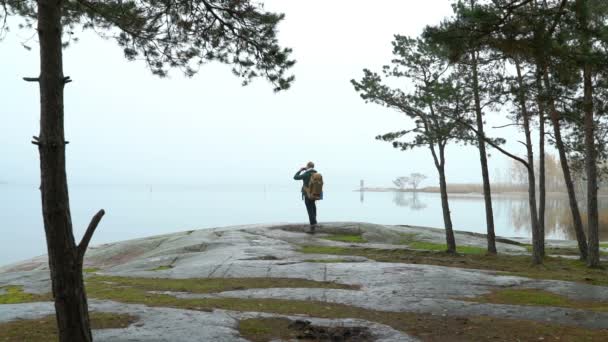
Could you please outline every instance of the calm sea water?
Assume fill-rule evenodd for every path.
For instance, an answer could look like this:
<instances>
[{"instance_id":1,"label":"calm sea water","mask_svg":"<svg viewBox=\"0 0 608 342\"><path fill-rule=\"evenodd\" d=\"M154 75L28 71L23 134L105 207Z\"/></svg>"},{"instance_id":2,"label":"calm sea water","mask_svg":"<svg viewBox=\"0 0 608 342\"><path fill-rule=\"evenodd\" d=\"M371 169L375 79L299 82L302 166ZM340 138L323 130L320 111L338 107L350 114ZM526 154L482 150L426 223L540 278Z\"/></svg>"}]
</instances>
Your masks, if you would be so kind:
<instances>
[{"instance_id":1,"label":"calm sea water","mask_svg":"<svg viewBox=\"0 0 608 342\"><path fill-rule=\"evenodd\" d=\"M104 208L107 212L93 239L92 244L97 244L194 229L258 223L304 222L308 219L297 185L281 187L257 186L227 188L194 186L71 186L70 191L72 215L76 240L80 239L91 217L97 210ZM325 199L318 204L319 221L357 221L384 224L398 224L443 227L439 194L383 193L360 193L345 189L326 188ZM36 186L0 184L0 266L44 254L46 249L41 213L39 192ZM508 237L529 237L527 201L523 196L497 196L494 200L496 235ZM483 198L476 196L454 196L450 200L454 229L484 233L486 228ZM559 198L548 201L547 228L548 238L559 239L573 238L569 228L566 198Z\"/></svg>"}]
</instances>

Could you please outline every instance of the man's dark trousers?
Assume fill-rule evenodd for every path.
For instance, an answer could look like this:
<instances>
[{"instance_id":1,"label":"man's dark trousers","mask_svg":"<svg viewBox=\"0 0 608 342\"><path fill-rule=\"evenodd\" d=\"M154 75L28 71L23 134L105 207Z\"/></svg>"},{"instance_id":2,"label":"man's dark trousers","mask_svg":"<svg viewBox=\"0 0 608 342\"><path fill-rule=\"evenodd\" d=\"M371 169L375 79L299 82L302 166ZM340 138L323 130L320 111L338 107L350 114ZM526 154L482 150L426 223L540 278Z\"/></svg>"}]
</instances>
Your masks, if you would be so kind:
<instances>
[{"instance_id":1,"label":"man's dark trousers","mask_svg":"<svg viewBox=\"0 0 608 342\"><path fill-rule=\"evenodd\" d=\"M310 225L316 225L317 223L316 217L317 215L316 209L316 205L315 201L310 199L305 196L304 201L305 199L305 203L309 218Z\"/></svg>"}]
</instances>

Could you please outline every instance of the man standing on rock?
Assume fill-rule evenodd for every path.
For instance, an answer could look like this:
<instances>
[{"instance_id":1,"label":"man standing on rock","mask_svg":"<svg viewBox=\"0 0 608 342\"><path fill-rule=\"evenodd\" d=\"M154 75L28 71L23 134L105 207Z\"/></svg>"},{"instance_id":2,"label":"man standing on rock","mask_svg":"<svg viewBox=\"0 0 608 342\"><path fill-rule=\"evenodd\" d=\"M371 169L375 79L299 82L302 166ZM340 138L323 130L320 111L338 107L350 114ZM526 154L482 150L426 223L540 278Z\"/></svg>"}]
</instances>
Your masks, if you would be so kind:
<instances>
[{"instance_id":1,"label":"man standing on rock","mask_svg":"<svg viewBox=\"0 0 608 342\"><path fill-rule=\"evenodd\" d=\"M294 180L303 180L302 193L302 197L305 203L309 219L310 229L307 233L314 234L317 225L317 221L316 217L317 215L315 199L310 197L306 189L308 189L311 178L313 174L318 173L314 168L314 162L308 162L306 167L303 167L298 170L294 176Z\"/></svg>"}]
</instances>

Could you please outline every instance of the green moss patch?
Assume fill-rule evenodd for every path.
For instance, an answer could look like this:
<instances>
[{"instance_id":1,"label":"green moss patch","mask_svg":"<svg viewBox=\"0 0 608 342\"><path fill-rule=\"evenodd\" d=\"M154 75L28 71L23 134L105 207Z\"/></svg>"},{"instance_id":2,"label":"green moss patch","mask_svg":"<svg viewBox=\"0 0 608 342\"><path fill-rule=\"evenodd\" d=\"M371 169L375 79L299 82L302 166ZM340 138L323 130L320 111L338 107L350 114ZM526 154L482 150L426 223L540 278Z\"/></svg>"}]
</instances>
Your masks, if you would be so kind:
<instances>
[{"instance_id":1,"label":"green moss patch","mask_svg":"<svg viewBox=\"0 0 608 342\"><path fill-rule=\"evenodd\" d=\"M482 255L487 253L487 250L483 248L472 246L457 246L457 249L456 249L458 253L467 254L482 254ZM447 245L446 248L447 250Z\"/></svg>"},{"instance_id":2,"label":"green moss patch","mask_svg":"<svg viewBox=\"0 0 608 342\"><path fill-rule=\"evenodd\" d=\"M465 299L463 300L485 303L537 306L547 306L599 311L603 312L608 311L608 302L594 302L573 300L557 294L537 289L503 289L482 296L471 299Z\"/></svg>"},{"instance_id":3,"label":"green moss patch","mask_svg":"<svg viewBox=\"0 0 608 342\"><path fill-rule=\"evenodd\" d=\"M475 317L463 318L399 312L389 312L370 310L347 305L312 301L269 299L235 298L218 298L184 299L164 294L150 293L149 289L166 290L193 289L194 284L184 287L183 284L172 285L174 280L164 279L137 279L95 276L88 279L87 292L90 298L119 301L124 303L141 304L156 307L169 307L205 311L220 309L249 312L263 312L287 315L306 315L310 317L329 318L352 318L381 323L428 341L513 341L518 339L523 341L536 340L542 337L546 341L558 340L567 341L603 341L608 330L592 330L573 327L514 320L483 317ZM251 321L250 327L244 326L248 332L259 335L261 340L271 332L264 325ZM198 291L210 291L206 284ZM206 279L190 280L190 281L204 283ZM217 280L230 282L230 278Z\"/></svg>"},{"instance_id":4,"label":"green moss patch","mask_svg":"<svg viewBox=\"0 0 608 342\"><path fill-rule=\"evenodd\" d=\"M479 317L462 318L398 312L387 312L371 310L340 304L310 301L269 299L229 298L184 299L162 294L155 294L138 287L130 286L127 281L120 282L96 281L87 285L87 290L91 298L111 300L127 303L142 304L159 307L170 307L194 310L209 311L216 309L221 309L248 312L254 311L290 315L306 315L310 317L329 318L333 319L348 318L360 319L387 325L427 341L481 341L490 339L494 341L537 340L542 337L547 341L560 339L567 340L602 341L608 331L583 329L575 327L545 324L525 321ZM241 328L246 334L259 336L254 341L267 341L270 335L280 335L286 330L275 325L268 326L254 321ZM281 325L286 322L274 322Z\"/></svg>"},{"instance_id":5,"label":"green moss patch","mask_svg":"<svg viewBox=\"0 0 608 342\"><path fill-rule=\"evenodd\" d=\"M470 317L466 318L427 316L418 319L408 328L407 332L423 341L433 341L440 342L447 341L454 342L487 341L509 342L516 341L549 341L553 342L562 341L604 341L608 330L590 330L581 328L559 325L541 323L530 321L504 319L488 317Z\"/></svg>"},{"instance_id":6,"label":"green moss patch","mask_svg":"<svg viewBox=\"0 0 608 342\"><path fill-rule=\"evenodd\" d=\"M87 279L87 292L111 288L112 286L122 288L134 288L143 291L163 291L197 293L217 293L226 291L241 290L257 288L322 288L341 289L358 290L359 286L329 282L319 282L310 280L295 278L203 278L177 279L155 278L116 277L112 276L94 276Z\"/></svg>"},{"instance_id":7,"label":"green moss patch","mask_svg":"<svg viewBox=\"0 0 608 342\"><path fill-rule=\"evenodd\" d=\"M408 247L415 249L434 251L447 251L447 244L439 244L430 242L418 241L411 241L413 242L407 243ZM469 246L457 246L457 252L464 254L484 254L487 252L484 248Z\"/></svg>"},{"instance_id":8,"label":"green moss patch","mask_svg":"<svg viewBox=\"0 0 608 342\"><path fill-rule=\"evenodd\" d=\"M276 313L289 315L294 314L308 314L321 317L333 317L335 314L345 318L348 306L320 302L291 300L265 299L221 298L180 298L166 294L152 293L143 289L122 284L103 283L87 284L87 292L90 298L116 301L133 304L143 304L155 307L170 307L203 311L211 311L215 309L222 309L248 312L249 311Z\"/></svg>"},{"instance_id":9,"label":"green moss patch","mask_svg":"<svg viewBox=\"0 0 608 342\"><path fill-rule=\"evenodd\" d=\"M320 238L327 240L342 242L351 243L367 243L368 241L360 234L356 235L340 234L333 234L333 235L322 237Z\"/></svg>"},{"instance_id":10,"label":"green moss patch","mask_svg":"<svg viewBox=\"0 0 608 342\"><path fill-rule=\"evenodd\" d=\"M601 341L608 331L591 330L573 327L514 320L477 317L464 318L397 312L387 312L371 310L340 304L310 301L269 299L227 298L182 299L170 295L151 293L146 289L147 285L140 287L142 279L131 282L129 278L90 277L87 286L87 292L91 298L111 300L127 303L142 304L159 307L171 307L204 311L220 309L249 312L254 311L290 315L305 315L322 318L355 318L388 325L396 329L429 341L474 341L491 339L497 341L536 340L542 337L546 340L570 340ZM250 334L256 334L262 340L270 334L286 330L273 325L269 329L259 322L251 321L249 326L243 327ZM152 287L161 290L174 290L175 286L170 286L172 280L162 280ZM227 278L220 281L231 281Z\"/></svg>"},{"instance_id":11,"label":"green moss patch","mask_svg":"<svg viewBox=\"0 0 608 342\"><path fill-rule=\"evenodd\" d=\"M33 320L19 320L6 323L0 323L0 341L17 341L40 342L57 341L58 339L56 320L55 316L47 316L42 318ZM90 317L91 325L92 329L108 329L125 328L137 321L136 317L128 315L109 313L105 313L91 312Z\"/></svg>"},{"instance_id":12,"label":"green moss patch","mask_svg":"<svg viewBox=\"0 0 608 342\"><path fill-rule=\"evenodd\" d=\"M13 304L35 302L40 302L51 301L52 297L48 294L43 295L27 293L23 291L23 286L7 286L0 288L0 294L0 304Z\"/></svg>"},{"instance_id":13,"label":"green moss patch","mask_svg":"<svg viewBox=\"0 0 608 342\"><path fill-rule=\"evenodd\" d=\"M545 324L527 321L479 317L463 318L426 315L418 315L406 313L384 313L372 317L362 318L375 320L399 330L403 331L424 341L449 341L453 342L486 341L596 341L602 341L607 330L589 330L571 327ZM304 337L301 330L294 329L294 322L283 318L257 318L240 321L238 329L242 337L253 342L265 342L275 340L298 340L298 337ZM304 339L308 341L329 341L332 339ZM356 339L352 341L365 341L370 339ZM334 340L351 341L348 338Z\"/></svg>"},{"instance_id":14,"label":"green moss patch","mask_svg":"<svg viewBox=\"0 0 608 342\"><path fill-rule=\"evenodd\" d=\"M84 268L83 271L85 273L95 273L101 270L102 269L92 267L90 268Z\"/></svg>"},{"instance_id":15,"label":"green moss patch","mask_svg":"<svg viewBox=\"0 0 608 342\"><path fill-rule=\"evenodd\" d=\"M545 246L545 253L548 255L566 255L570 256L579 255L579 253L578 249L574 248L566 247L551 247ZM531 253L533 252L533 246L529 244L526 244L525 247L528 252Z\"/></svg>"},{"instance_id":16,"label":"green moss patch","mask_svg":"<svg viewBox=\"0 0 608 342\"><path fill-rule=\"evenodd\" d=\"M514 275L538 279L550 279L579 282L588 284L608 286L608 272L601 269L589 269L582 261L556 257L546 257L543 265L531 265L531 256L515 255L497 255L475 254L452 255L444 252L397 249L385 249L327 246L303 246L298 250L302 253L359 256L382 262L389 262L421 264L507 272Z\"/></svg>"},{"instance_id":17,"label":"green moss patch","mask_svg":"<svg viewBox=\"0 0 608 342\"><path fill-rule=\"evenodd\" d=\"M578 248L574 247L550 247L546 246L545 249L545 254L548 255L561 256L559 255L568 256L576 256L580 255L580 252ZM526 244L525 246L527 251L531 253L533 252L533 248L531 244ZM604 256L608 256L608 252L600 251L600 255Z\"/></svg>"}]
</instances>

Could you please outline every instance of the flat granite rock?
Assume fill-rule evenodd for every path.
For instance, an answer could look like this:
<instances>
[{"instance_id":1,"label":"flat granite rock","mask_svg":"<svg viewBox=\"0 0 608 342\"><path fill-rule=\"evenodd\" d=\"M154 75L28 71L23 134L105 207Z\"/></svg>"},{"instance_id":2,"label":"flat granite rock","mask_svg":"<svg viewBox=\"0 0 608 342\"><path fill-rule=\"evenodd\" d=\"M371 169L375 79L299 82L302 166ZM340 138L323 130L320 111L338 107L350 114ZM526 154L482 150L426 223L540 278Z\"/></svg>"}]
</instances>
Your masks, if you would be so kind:
<instances>
[{"instance_id":1,"label":"flat granite rock","mask_svg":"<svg viewBox=\"0 0 608 342\"><path fill-rule=\"evenodd\" d=\"M298 245L350 246L359 245L376 248L395 249L407 247L389 244L403 236L416 236L416 240L443 243L446 233L440 229L347 222L323 224L316 235L305 234L308 226L295 224L258 225L196 230L96 246L87 251L85 267L98 268L97 274L131 277L187 278L265 277L284 278L302 278L318 281L329 281L360 286L359 290L305 288L251 289L210 294L165 293L184 298L223 297L234 298L267 298L316 301L344 304L374 310L461 316L488 316L550 322L590 328L608 329L608 313L552 307L537 307L475 303L466 300L501 288L520 287L542 289L577 300L592 301L608 301L608 287L549 280L537 280L506 275L496 272L427 265L377 262L361 257L338 257L352 262L328 263L309 262L310 259L335 259L339 256L302 254L298 252ZM203 312L142 306L91 300L92 310L137 314L144 326L135 324L125 329L95 331L96 340L105 341L202 341L242 341L236 329L237 320L246 317L274 317L278 315L221 311ZM21 285L29 293L47 293L51 291L46 257L38 258L0 268L0 288L7 285ZM0 322L52 313L52 306L49 302L11 305L0 305ZM369 327L378 341L407 341L413 339L388 327L369 322L358 321L359 326ZM485 235L456 231L458 245L486 247ZM364 244L338 242L321 239L323 233L338 234L361 234L368 242ZM497 243L499 252L517 254L527 252L520 240L500 238ZM313 318L306 318L315 324L345 324L348 320L322 320ZM559 241L558 246L571 246Z\"/></svg>"}]
</instances>

